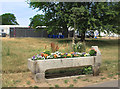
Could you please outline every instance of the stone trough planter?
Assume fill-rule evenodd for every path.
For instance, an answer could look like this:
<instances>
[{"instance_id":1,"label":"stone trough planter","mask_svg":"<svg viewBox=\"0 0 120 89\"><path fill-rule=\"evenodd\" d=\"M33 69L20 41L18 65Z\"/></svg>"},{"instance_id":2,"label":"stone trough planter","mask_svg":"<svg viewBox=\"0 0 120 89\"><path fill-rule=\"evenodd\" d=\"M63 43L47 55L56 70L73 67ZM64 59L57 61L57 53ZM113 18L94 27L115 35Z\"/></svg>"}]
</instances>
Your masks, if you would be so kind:
<instances>
[{"instance_id":1,"label":"stone trough planter","mask_svg":"<svg viewBox=\"0 0 120 89\"><path fill-rule=\"evenodd\" d=\"M83 57L67 58L54 59L42 60L38 60L34 61L30 59L28 59L28 69L31 71L35 81L38 82L42 82L46 80L45 77L45 71L51 69L65 68L69 68L73 67L74 69L74 67L87 66L92 66L93 72L93 76L95 76L99 75L99 68L101 64L101 54L98 48L98 46L92 46L92 48L93 48L97 51L97 55L95 56Z\"/></svg>"}]
</instances>

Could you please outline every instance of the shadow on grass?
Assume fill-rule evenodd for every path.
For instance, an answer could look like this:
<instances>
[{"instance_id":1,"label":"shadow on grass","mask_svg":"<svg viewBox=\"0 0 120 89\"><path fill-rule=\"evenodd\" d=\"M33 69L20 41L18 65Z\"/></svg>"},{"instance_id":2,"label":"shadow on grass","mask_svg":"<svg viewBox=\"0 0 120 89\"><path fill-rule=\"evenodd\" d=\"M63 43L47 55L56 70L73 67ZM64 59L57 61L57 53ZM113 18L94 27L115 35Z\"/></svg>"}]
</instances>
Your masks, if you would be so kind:
<instances>
[{"instance_id":1,"label":"shadow on grass","mask_svg":"<svg viewBox=\"0 0 120 89\"><path fill-rule=\"evenodd\" d=\"M116 39L112 40L108 39L97 39L99 40L93 39L95 40L86 40L86 45L89 47L94 46L92 45L98 46L103 48L104 47L114 46L118 46L118 40Z\"/></svg>"},{"instance_id":2,"label":"shadow on grass","mask_svg":"<svg viewBox=\"0 0 120 89\"><path fill-rule=\"evenodd\" d=\"M116 39L87 39L85 40L86 46L90 47L93 46L105 47L110 46L118 46L118 40ZM57 41L57 42L62 44L63 43L68 43L72 42L72 39L60 39L55 41ZM79 42L81 40L78 39L74 42Z\"/></svg>"},{"instance_id":3,"label":"shadow on grass","mask_svg":"<svg viewBox=\"0 0 120 89\"><path fill-rule=\"evenodd\" d=\"M62 44L63 43L68 43L72 42L72 39L67 38L69 39L66 38L64 39L60 39L56 40L57 42Z\"/></svg>"}]
</instances>

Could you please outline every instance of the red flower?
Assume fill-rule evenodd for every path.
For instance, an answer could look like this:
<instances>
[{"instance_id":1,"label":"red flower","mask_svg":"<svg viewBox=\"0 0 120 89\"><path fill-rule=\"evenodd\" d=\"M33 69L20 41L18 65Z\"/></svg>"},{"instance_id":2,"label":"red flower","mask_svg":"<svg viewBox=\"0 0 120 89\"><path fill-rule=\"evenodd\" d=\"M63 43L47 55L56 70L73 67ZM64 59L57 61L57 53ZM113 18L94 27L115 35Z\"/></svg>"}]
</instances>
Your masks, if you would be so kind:
<instances>
[{"instance_id":1,"label":"red flower","mask_svg":"<svg viewBox=\"0 0 120 89\"><path fill-rule=\"evenodd\" d=\"M41 53L42 58L44 55L44 53Z\"/></svg>"}]
</instances>

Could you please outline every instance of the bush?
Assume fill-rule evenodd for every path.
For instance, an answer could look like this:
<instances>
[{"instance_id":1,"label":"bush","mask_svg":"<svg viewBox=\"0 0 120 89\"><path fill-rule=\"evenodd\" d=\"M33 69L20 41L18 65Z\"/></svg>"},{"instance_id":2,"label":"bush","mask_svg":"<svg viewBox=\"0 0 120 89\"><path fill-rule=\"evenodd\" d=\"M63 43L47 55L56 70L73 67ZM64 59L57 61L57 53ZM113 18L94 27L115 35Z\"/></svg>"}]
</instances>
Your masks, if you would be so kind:
<instances>
[{"instance_id":1,"label":"bush","mask_svg":"<svg viewBox=\"0 0 120 89\"><path fill-rule=\"evenodd\" d=\"M96 56L96 52L97 53L94 49L91 49L89 53L91 57L92 56Z\"/></svg>"},{"instance_id":2,"label":"bush","mask_svg":"<svg viewBox=\"0 0 120 89\"><path fill-rule=\"evenodd\" d=\"M75 44L72 45L74 53L75 52L85 52L85 43L77 42L79 43Z\"/></svg>"},{"instance_id":3,"label":"bush","mask_svg":"<svg viewBox=\"0 0 120 89\"><path fill-rule=\"evenodd\" d=\"M92 74L93 73L92 68L90 65L89 67L85 67L82 69L82 73L85 74Z\"/></svg>"}]
</instances>

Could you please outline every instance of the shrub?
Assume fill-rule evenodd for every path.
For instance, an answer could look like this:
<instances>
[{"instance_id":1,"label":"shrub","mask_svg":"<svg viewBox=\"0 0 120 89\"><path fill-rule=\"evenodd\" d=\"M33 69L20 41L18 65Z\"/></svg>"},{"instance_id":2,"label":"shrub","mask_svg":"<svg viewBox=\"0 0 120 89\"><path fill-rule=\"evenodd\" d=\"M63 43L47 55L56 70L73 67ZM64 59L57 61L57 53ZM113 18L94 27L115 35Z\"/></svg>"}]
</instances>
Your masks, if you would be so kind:
<instances>
[{"instance_id":1,"label":"shrub","mask_svg":"<svg viewBox=\"0 0 120 89\"><path fill-rule=\"evenodd\" d=\"M93 73L92 68L91 66L87 66L89 67L85 67L82 69L82 73L85 74L92 74Z\"/></svg>"},{"instance_id":2,"label":"shrub","mask_svg":"<svg viewBox=\"0 0 120 89\"><path fill-rule=\"evenodd\" d=\"M89 53L91 57L92 56L96 56L97 51L95 49L91 49Z\"/></svg>"},{"instance_id":3,"label":"shrub","mask_svg":"<svg viewBox=\"0 0 120 89\"><path fill-rule=\"evenodd\" d=\"M85 52L85 43L77 42L79 43L75 44L72 45L74 53L75 52Z\"/></svg>"},{"instance_id":4,"label":"shrub","mask_svg":"<svg viewBox=\"0 0 120 89\"><path fill-rule=\"evenodd\" d=\"M85 52L85 43L78 42L76 46L77 46L77 51L80 52Z\"/></svg>"}]
</instances>

